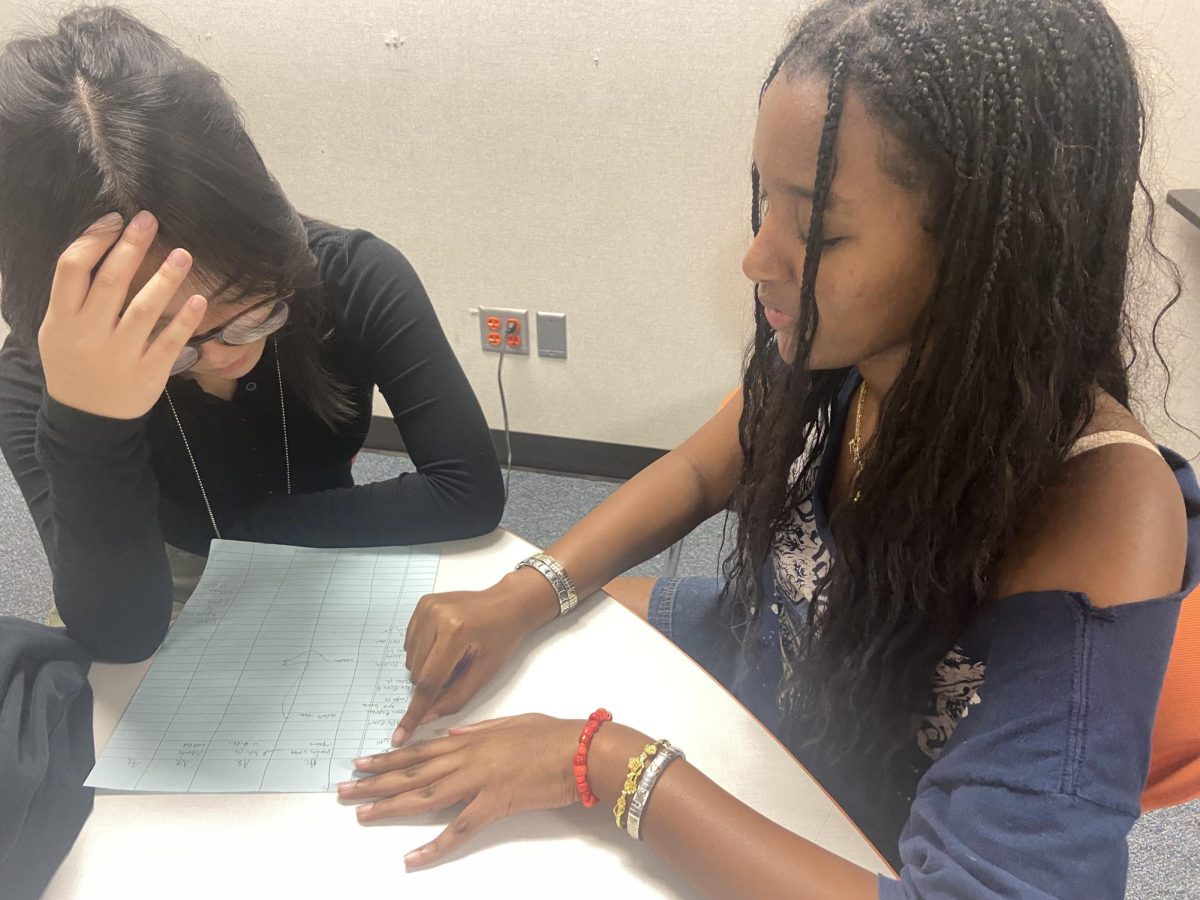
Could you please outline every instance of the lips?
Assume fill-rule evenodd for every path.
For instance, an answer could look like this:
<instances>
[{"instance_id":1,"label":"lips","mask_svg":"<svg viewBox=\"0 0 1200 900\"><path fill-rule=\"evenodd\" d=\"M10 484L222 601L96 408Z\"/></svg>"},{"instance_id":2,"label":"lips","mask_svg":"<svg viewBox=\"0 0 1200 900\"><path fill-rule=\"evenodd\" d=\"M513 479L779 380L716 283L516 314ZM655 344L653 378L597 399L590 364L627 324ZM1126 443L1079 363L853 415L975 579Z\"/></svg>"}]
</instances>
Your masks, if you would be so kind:
<instances>
[{"instance_id":1,"label":"lips","mask_svg":"<svg viewBox=\"0 0 1200 900\"><path fill-rule=\"evenodd\" d=\"M768 306L764 306L764 316L772 329L777 331L791 328L795 326L799 318L788 314Z\"/></svg>"}]
</instances>

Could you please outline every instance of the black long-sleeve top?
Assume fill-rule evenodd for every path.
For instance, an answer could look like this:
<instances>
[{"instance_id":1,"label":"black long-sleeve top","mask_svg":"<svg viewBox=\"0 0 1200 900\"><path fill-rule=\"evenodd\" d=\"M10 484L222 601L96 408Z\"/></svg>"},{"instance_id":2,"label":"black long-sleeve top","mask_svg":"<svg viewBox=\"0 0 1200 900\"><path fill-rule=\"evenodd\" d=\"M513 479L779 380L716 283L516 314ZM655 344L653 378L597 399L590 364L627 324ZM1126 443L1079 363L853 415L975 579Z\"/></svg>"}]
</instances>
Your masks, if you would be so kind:
<instances>
[{"instance_id":1,"label":"black long-sleeve top","mask_svg":"<svg viewBox=\"0 0 1200 900\"><path fill-rule=\"evenodd\" d=\"M173 378L169 387L223 538L314 546L384 546L467 538L495 528L505 500L496 454L479 404L447 341L419 278L401 252L368 232L308 222L309 242L317 261L331 333L323 348L326 369L350 391L352 421L333 430L289 392L286 368L282 371L293 493L286 495L279 387L270 346L252 371L239 380L231 402L208 395L193 380ZM214 534L177 424L164 398L141 420L116 420L72 409L48 397L37 349L11 335L0 350L0 447L23 493L50 561L56 605L72 636L99 658L130 662L151 655L164 637L172 609L172 586L164 542L204 555ZM370 424L372 388L379 387L418 471L388 481L354 486L350 467Z\"/></svg>"}]
</instances>

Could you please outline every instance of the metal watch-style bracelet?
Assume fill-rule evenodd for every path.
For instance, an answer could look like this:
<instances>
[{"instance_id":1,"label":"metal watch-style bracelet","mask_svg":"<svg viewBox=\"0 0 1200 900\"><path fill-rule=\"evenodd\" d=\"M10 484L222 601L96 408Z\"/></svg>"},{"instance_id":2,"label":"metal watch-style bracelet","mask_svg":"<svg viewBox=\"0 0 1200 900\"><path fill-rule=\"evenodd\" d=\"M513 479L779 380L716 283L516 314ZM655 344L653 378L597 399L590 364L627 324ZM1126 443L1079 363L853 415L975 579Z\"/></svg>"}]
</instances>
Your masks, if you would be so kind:
<instances>
[{"instance_id":1,"label":"metal watch-style bracelet","mask_svg":"<svg viewBox=\"0 0 1200 900\"><path fill-rule=\"evenodd\" d=\"M516 566L516 570L526 567L533 568L545 577L554 589L559 603L559 616L564 615L570 612L578 605L579 599L573 582L559 562L545 553L539 553L522 561Z\"/></svg>"}]
</instances>

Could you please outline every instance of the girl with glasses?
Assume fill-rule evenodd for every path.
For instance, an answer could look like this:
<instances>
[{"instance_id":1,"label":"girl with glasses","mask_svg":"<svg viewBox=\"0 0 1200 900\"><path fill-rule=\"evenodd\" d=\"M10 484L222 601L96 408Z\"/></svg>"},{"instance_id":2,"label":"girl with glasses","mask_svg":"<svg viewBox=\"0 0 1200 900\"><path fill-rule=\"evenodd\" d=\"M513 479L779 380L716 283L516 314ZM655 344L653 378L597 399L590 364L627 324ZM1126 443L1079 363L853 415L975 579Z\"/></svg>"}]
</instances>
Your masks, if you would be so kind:
<instances>
[{"instance_id":1,"label":"girl with glasses","mask_svg":"<svg viewBox=\"0 0 1200 900\"><path fill-rule=\"evenodd\" d=\"M100 658L138 660L157 649L176 606L193 587L213 537L315 546L382 546L471 537L495 528L503 508L503 485L486 422L415 272L399 251L365 230L349 230L299 215L266 168L217 75L118 8L93 8L70 13L49 33L12 40L0 54L0 271L3 315L12 330L0 354L0 447L27 500L51 565L58 614L76 639ZM386 401L418 472L380 483L354 486L350 467L367 434L375 388Z\"/></svg>"}]
</instances>

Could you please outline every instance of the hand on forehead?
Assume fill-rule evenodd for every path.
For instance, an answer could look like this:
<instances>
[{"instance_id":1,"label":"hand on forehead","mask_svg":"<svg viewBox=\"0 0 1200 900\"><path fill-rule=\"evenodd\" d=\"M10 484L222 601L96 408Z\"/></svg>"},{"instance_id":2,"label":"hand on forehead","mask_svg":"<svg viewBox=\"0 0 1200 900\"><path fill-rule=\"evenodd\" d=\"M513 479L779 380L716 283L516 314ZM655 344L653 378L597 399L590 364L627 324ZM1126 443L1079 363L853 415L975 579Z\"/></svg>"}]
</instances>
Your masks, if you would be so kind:
<instances>
[{"instance_id":1,"label":"hand on forehead","mask_svg":"<svg viewBox=\"0 0 1200 900\"><path fill-rule=\"evenodd\" d=\"M181 309L189 297L198 294L205 297L209 302L205 317L197 330L202 332L227 320L250 304L261 298L251 296L239 296L235 290L227 290L220 294L212 294L217 285L194 268L170 300L160 318L168 321ZM142 264L131 282L127 304L149 280L162 264L172 248L155 245L148 250Z\"/></svg>"}]
</instances>

